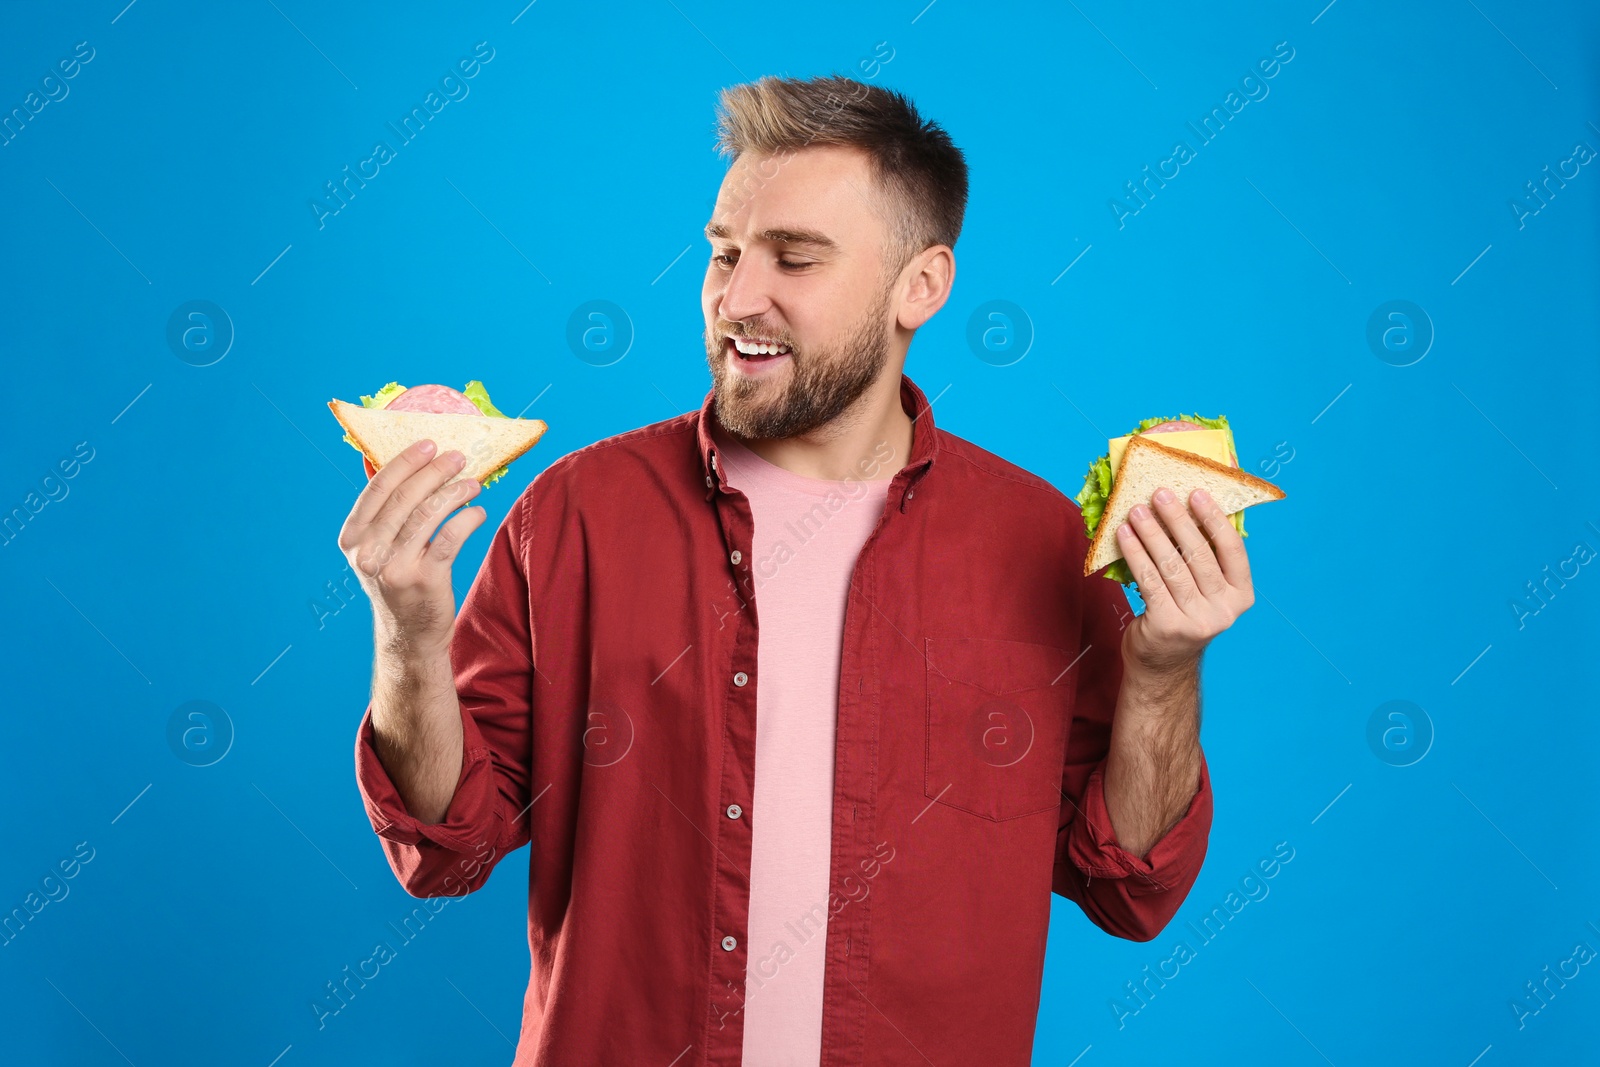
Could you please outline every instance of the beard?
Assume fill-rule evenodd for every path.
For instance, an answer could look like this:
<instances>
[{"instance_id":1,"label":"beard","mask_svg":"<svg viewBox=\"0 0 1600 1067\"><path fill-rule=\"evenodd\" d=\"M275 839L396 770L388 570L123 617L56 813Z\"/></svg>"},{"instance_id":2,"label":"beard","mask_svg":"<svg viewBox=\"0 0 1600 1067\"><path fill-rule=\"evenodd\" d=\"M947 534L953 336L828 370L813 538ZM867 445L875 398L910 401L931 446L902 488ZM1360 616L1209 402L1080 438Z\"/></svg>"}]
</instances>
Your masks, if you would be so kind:
<instances>
[{"instance_id":1,"label":"beard","mask_svg":"<svg viewBox=\"0 0 1600 1067\"><path fill-rule=\"evenodd\" d=\"M891 291L886 287L875 302L836 346L803 350L791 345L791 371L786 384L728 373L725 340L719 335L705 334L707 359L713 382L715 410L720 423L733 434L746 439L788 438L808 434L838 417L875 382L889 358L889 338L885 320ZM757 323L743 333L783 340Z\"/></svg>"}]
</instances>

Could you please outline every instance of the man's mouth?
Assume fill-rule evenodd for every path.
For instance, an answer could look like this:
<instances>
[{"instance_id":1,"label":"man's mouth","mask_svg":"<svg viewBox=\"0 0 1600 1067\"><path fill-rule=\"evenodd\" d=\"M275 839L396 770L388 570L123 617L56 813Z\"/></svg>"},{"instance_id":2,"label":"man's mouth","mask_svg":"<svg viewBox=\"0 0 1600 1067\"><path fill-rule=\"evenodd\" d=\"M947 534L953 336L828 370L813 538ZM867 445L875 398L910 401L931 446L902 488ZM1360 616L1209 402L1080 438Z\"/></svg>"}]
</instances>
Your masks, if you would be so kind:
<instances>
[{"instance_id":1,"label":"man's mouth","mask_svg":"<svg viewBox=\"0 0 1600 1067\"><path fill-rule=\"evenodd\" d=\"M740 338L728 336L725 341L725 347L729 360L736 365L751 366L780 362L784 358L792 354L792 350L788 344L762 338Z\"/></svg>"}]
</instances>

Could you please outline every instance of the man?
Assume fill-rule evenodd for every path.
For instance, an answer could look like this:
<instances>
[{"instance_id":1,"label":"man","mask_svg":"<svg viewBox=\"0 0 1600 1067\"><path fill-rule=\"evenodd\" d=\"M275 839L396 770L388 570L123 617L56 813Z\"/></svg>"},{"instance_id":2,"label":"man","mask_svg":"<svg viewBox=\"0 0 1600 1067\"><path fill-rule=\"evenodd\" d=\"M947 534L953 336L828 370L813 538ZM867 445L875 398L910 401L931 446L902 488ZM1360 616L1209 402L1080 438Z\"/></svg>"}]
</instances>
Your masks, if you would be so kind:
<instances>
[{"instance_id":1,"label":"man","mask_svg":"<svg viewBox=\"0 0 1600 1067\"><path fill-rule=\"evenodd\" d=\"M357 738L357 776L373 826L404 888L418 896L471 893L506 853L530 843L528 932L532 963L515 1064L1027 1064L1034 1035L1052 889L1112 935L1145 942L1159 934L1187 895L1203 861L1213 808L1198 735L1198 668L1203 648L1253 601L1242 540L1212 502L1159 499L1131 519L1121 543L1148 608L1130 623L1119 585L1081 575L1087 542L1077 507L1048 483L943 430L902 368L913 335L949 298L968 181L961 151L901 95L842 78L766 79L723 92L719 146L733 158L713 213L702 303L712 388L700 410L596 443L552 463L513 505L456 617L448 569L485 512L468 506L427 539L439 518L476 495L471 481L440 488L458 465L418 444L380 471L359 497L339 539L373 600L376 653L372 697Z\"/></svg>"}]
</instances>

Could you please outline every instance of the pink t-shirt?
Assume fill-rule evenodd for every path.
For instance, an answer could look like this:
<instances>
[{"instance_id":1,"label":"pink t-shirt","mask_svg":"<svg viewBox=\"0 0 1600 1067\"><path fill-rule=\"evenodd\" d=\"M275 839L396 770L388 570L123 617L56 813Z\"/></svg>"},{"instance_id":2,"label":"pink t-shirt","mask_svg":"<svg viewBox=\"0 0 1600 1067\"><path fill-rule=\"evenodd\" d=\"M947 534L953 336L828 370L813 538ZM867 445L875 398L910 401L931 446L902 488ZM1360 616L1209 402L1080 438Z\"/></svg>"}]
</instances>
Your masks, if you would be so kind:
<instances>
[{"instance_id":1,"label":"pink t-shirt","mask_svg":"<svg viewBox=\"0 0 1600 1067\"><path fill-rule=\"evenodd\" d=\"M750 1067L814 1067L820 1060L824 964L828 911L837 702L846 596L856 559L883 511L890 480L819 480L796 475L759 457L714 426L726 481L748 497L753 517L752 566L758 620L756 773L750 816L753 834L742 1062Z\"/></svg>"}]
</instances>

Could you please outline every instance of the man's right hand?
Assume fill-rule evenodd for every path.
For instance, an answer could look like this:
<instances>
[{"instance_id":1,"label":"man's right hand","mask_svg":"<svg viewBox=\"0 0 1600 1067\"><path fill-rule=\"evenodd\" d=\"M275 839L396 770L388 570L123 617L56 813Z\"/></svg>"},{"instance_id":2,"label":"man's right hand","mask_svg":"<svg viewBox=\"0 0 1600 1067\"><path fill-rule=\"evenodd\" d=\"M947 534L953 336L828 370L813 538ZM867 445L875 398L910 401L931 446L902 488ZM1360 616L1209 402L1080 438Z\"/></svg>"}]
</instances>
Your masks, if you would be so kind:
<instances>
[{"instance_id":1,"label":"man's right hand","mask_svg":"<svg viewBox=\"0 0 1600 1067\"><path fill-rule=\"evenodd\" d=\"M370 599L378 641L390 647L427 655L447 651L455 617L455 602L450 567L467 537L487 518L482 507L465 508L452 517L429 539L440 519L476 496L482 485L467 477L444 487L444 483L459 471L465 459L455 450L436 457L433 441L417 441L380 469L363 489L339 532L338 543Z\"/></svg>"}]
</instances>

